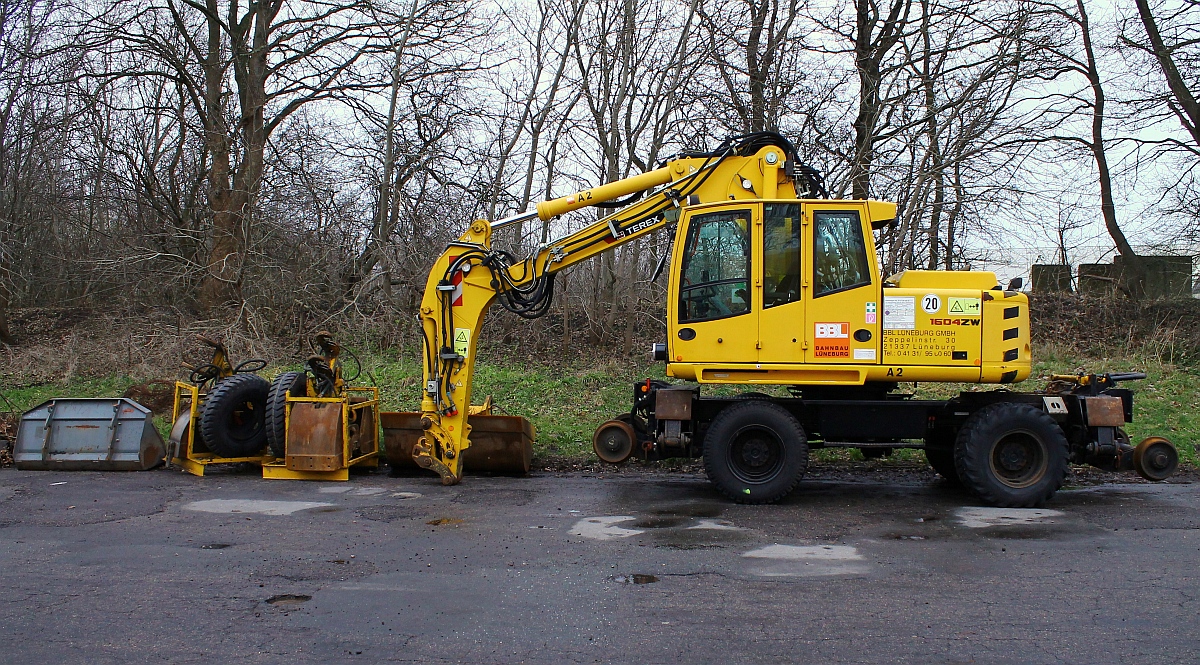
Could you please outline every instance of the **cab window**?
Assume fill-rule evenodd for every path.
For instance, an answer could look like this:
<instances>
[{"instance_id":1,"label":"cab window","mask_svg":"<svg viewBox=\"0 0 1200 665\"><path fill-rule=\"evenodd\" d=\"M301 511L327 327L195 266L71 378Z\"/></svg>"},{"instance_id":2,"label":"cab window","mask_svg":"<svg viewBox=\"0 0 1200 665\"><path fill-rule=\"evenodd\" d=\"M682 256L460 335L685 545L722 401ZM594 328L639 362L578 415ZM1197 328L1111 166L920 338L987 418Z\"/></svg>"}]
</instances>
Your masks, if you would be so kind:
<instances>
[{"instance_id":1,"label":"cab window","mask_svg":"<svg viewBox=\"0 0 1200 665\"><path fill-rule=\"evenodd\" d=\"M823 211L814 213L814 245L813 252L815 293L816 297L869 284L871 279L862 228L857 211Z\"/></svg>"},{"instance_id":2,"label":"cab window","mask_svg":"<svg viewBox=\"0 0 1200 665\"><path fill-rule=\"evenodd\" d=\"M682 262L679 310L679 322L684 323L717 319L747 313L750 309L750 296L747 284L750 262L749 223L752 213L748 210L736 210L694 216L690 223Z\"/></svg>"},{"instance_id":3,"label":"cab window","mask_svg":"<svg viewBox=\"0 0 1200 665\"><path fill-rule=\"evenodd\" d=\"M800 206L796 204L765 204L764 209L764 252L763 256L764 294L764 309L793 302L799 301L801 280L800 271L801 242L800 233Z\"/></svg>"}]
</instances>

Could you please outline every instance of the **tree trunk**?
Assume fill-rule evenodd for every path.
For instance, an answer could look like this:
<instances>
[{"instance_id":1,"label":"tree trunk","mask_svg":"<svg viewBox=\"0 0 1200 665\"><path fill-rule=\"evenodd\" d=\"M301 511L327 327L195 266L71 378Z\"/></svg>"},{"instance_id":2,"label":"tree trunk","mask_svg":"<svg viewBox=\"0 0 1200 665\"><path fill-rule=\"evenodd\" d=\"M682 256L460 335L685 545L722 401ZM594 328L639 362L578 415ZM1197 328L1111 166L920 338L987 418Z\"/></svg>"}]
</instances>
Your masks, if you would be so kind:
<instances>
[{"instance_id":1,"label":"tree trunk","mask_svg":"<svg viewBox=\"0 0 1200 665\"><path fill-rule=\"evenodd\" d=\"M860 88L859 93L858 113L852 125L855 133L855 148L850 174L853 199L869 199L877 127L882 108L879 95L882 78L882 64L887 54L901 38L908 15L911 0L893 0L888 16L880 23L879 9L874 0L856 0L856 27L854 53Z\"/></svg>"},{"instance_id":2,"label":"tree trunk","mask_svg":"<svg viewBox=\"0 0 1200 665\"><path fill-rule=\"evenodd\" d=\"M1170 49L1166 46L1147 0L1135 0L1143 24L1146 30L1154 54L1161 68L1171 93L1179 106L1179 114L1181 123L1200 148L1200 105L1176 65Z\"/></svg>"},{"instance_id":3,"label":"tree trunk","mask_svg":"<svg viewBox=\"0 0 1200 665\"><path fill-rule=\"evenodd\" d=\"M8 308L8 300L6 295L2 286L0 286L0 343L11 345L15 345L16 341L9 329L7 312Z\"/></svg>"},{"instance_id":4,"label":"tree trunk","mask_svg":"<svg viewBox=\"0 0 1200 665\"><path fill-rule=\"evenodd\" d=\"M1097 168L1101 198L1102 219L1119 252L1126 263L1122 285L1132 299L1138 300L1144 296L1145 280L1145 267L1126 238L1117 221L1111 176L1103 136L1103 125L1105 110L1105 96L1094 53L1087 14L1082 0L1077 0L1081 31L1087 60L1087 76L1094 95L1092 122L1092 134L1090 146Z\"/></svg>"}]
</instances>

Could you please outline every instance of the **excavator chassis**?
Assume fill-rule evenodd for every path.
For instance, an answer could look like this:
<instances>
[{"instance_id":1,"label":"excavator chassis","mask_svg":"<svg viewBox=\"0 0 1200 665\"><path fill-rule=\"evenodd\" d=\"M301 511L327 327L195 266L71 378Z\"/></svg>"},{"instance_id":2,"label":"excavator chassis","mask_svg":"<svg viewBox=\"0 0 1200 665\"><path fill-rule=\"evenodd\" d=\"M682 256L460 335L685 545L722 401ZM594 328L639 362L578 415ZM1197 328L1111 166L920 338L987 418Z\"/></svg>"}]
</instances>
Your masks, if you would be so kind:
<instances>
[{"instance_id":1,"label":"excavator chassis","mask_svg":"<svg viewBox=\"0 0 1200 665\"><path fill-rule=\"evenodd\" d=\"M699 387L649 380L635 384L631 411L599 426L592 443L602 461L618 464L632 457L648 460L676 457L703 457L710 476L724 493L741 502L758 503L776 501L793 488L797 478L774 482L773 469L784 474L786 465L776 458L804 457L796 476L802 475L809 448L858 447L866 458L897 448L922 448L937 471L951 482L963 484L991 503L1014 506L1036 505L1050 498L1061 485L1069 463L1087 464L1109 471L1135 471L1147 480L1164 481L1178 468L1178 452L1166 438L1152 437L1133 447L1122 427L1134 417L1132 391L1117 387L1117 381L1144 378L1138 374L1108 374L1056 378L1044 392L987 391L962 393L950 400L919 400L894 392L896 384L866 385L859 387L803 387L787 398L755 393L724 397L701 397ZM742 426L731 431L725 424L732 419ZM740 437L725 441L712 438Z\"/></svg>"}]
</instances>

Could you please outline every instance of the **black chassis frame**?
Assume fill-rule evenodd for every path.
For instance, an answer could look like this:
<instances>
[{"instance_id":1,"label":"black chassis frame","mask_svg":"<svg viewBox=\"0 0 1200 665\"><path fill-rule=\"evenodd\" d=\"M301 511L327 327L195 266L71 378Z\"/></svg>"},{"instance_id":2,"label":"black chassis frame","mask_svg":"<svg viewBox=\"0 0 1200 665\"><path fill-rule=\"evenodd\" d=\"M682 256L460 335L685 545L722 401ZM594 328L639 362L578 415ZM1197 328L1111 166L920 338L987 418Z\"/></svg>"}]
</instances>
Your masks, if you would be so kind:
<instances>
[{"instance_id":1,"label":"black chassis frame","mask_svg":"<svg viewBox=\"0 0 1200 665\"><path fill-rule=\"evenodd\" d=\"M1125 433L1109 428L1087 426L1082 398L1101 395L1121 398L1125 422L1133 422L1133 394L1102 375L1090 385L1057 392L1018 392L1005 389L962 393L950 400L914 400L912 395L894 392L898 384L890 383L845 387L796 387L794 397L776 397L759 393L746 393L735 396L701 396L699 385L680 385L649 379L634 384L634 396L630 416L646 425L634 428L640 438L634 453L643 459L702 456L704 433L717 414L730 405L750 399L761 399L783 407L798 419L806 434L810 448L839 447L878 448L952 448L959 429L974 412L995 403L1023 403L1045 410L1045 397L1061 397L1067 413L1053 415L1068 441L1071 461L1110 468L1110 454L1097 455L1097 443L1121 441ZM655 403L659 390L691 390L691 420L682 422L681 430L688 436L678 445L664 445L660 436L664 422L655 418Z\"/></svg>"}]
</instances>

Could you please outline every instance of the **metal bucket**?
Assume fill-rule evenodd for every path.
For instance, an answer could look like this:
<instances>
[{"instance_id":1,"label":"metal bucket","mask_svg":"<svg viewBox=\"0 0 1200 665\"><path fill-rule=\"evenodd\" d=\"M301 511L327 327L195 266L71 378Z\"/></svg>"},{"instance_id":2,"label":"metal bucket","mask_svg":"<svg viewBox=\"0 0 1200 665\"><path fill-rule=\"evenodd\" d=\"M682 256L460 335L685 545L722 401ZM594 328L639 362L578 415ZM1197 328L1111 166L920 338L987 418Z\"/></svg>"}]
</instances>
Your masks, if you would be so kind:
<instances>
[{"instance_id":1,"label":"metal bucket","mask_svg":"<svg viewBox=\"0 0 1200 665\"><path fill-rule=\"evenodd\" d=\"M147 470L162 463L165 452L163 440L154 426L150 410L129 398L56 398L48 401L27 412L21 419L14 448L14 460L16 468L26 470L112 470L116 471Z\"/></svg>"},{"instance_id":2,"label":"metal bucket","mask_svg":"<svg viewBox=\"0 0 1200 665\"><path fill-rule=\"evenodd\" d=\"M470 446L463 454L463 471L470 473L490 473L524 475L530 471L532 458L532 444L535 438L533 426L527 419L517 416L469 415L468 422L471 427ZM412 448L424 434L420 423L422 414L407 412L381 412L380 416L384 437L384 445L388 460L394 469L419 469L412 457Z\"/></svg>"}]
</instances>

